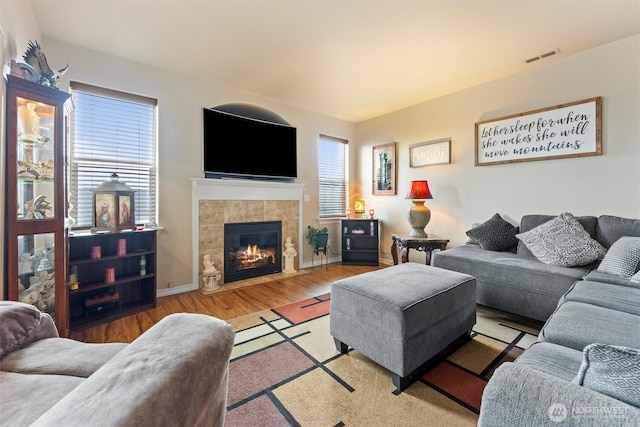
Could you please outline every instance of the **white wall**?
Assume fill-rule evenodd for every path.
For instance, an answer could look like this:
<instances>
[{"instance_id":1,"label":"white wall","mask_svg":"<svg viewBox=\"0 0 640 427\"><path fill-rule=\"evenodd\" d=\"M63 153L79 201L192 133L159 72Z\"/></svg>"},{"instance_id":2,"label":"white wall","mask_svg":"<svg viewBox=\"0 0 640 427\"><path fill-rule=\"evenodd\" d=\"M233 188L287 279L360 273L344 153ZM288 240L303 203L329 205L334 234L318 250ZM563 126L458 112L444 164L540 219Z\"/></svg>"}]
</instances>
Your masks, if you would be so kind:
<instances>
[{"instance_id":1,"label":"white wall","mask_svg":"<svg viewBox=\"0 0 640 427\"><path fill-rule=\"evenodd\" d=\"M296 182L306 184L304 193L310 195L310 201L303 204L303 224L317 224L318 201L317 194L317 138L320 133L335 135L350 140L355 140L355 125L347 122L252 96L207 82L196 81L185 77L52 40L45 39L42 45L50 63L69 62L69 70L65 75L61 89L72 80L157 98L159 114L159 225L166 228L158 236L158 288L164 288L172 281L177 287L191 283L192 265L191 177L203 177L201 170L201 155L202 107L210 107L231 102L243 102L254 103L276 112L298 129L298 178ZM230 152L237 150L237 155L249 155L230 141ZM304 247L304 260L310 260L310 248Z\"/></svg>"},{"instance_id":2,"label":"white wall","mask_svg":"<svg viewBox=\"0 0 640 427\"><path fill-rule=\"evenodd\" d=\"M594 215L609 214L640 219L640 35L625 39L565 58L533 66L529 71L507 77L358 124L357 135L359 165L358 176L367 208L373 207L383 222L381 247L385 257L390 258L391 233L407 234L410 229L405 216L411 203L404 199L411 179L427 179L434 198L425 203L432 211L432 218L425 231L449 238L451 247L463 244L466 239L465 231L475 222L483 222L497 212L516 224L525 213L557 214L568 211L578 215ZM603 96L603 154L598 156L474 167L474 122L538 109L598 96ZM390 141L397 141L397 196L371 196L371 146ZM445 137L452 137L452 164L409 168L409 145Z\"/></svg>"},{"instance_id":3,"label":"white wall","mask_svg":"<svg viewBox=\"0 0 640 427\"><path fill-rule=\"evenodd\" d=\"M188 78L49 39L42 39L29 2L0 2L0 24L5 31L5 41L10 40L11 49L3 49L4 63L12 58L20 60L29 40L38 40L52 68L60 68L68 63L70 68L59 83L60 90L68 90L68 82L72 80L157 98L159 102L159 225L166 228L158 236L158 289L166 288L171 281L179 288L192 282L192 262L191 177L203 177L201 170L201 109L229 102L244 102L256 104L276 112L298 129L298 182L305 184L304 192L311 200L303 203L303 224L317 224L318 201L317 188L317 138L319 134L327 134L353 141L355 137L355 124L253 96L208 82L196 81ZM311 249L306 246L297 252L303 255L303 263L311 263ZM239 147L238 155L247 155ZM168 53L167 61L173 60Z\"/></svg>"}]
</instances>

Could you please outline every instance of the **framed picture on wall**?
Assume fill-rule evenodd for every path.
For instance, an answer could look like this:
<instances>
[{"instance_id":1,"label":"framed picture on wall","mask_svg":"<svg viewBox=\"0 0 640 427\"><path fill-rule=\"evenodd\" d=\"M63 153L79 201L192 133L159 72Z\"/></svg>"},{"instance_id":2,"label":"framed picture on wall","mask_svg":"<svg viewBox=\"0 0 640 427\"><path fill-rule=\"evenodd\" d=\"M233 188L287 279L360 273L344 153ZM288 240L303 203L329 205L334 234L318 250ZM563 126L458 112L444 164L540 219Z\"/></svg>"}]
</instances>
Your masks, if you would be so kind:
<instances>
[{"instance_id":1,"label":"framed picture on wall","mask_svg":"<svg viewBox=\"0 0 640 427\"><path fill-rule=\"evenodd\" d=\"M414 168L431 165L447 164L451 163L451 138L445 138L441 139L409 145L410 168Z\"/></svg>"},{"instance_id":2,"label":"framed picture on wall","mask_svg":"<svg viewBox=\"0 0 640 427\"><path fill-rule=\"evenodd\" d=\"M476 131L475 166L494 165L498 164L578 157L602 155L602 97L597 97L482 121L475 124Z\"/></svg>"},{"instance_id":3,"label":"framed picture on wall","mask_svg":"<svg viewBox=\"0 0 640 427\"><path fill-rule=\"evenodd\" d=\"M396 195L396 142L386 144L373 147L373 178L372 193L375 195Z\"/></svg>"}]
</instances>

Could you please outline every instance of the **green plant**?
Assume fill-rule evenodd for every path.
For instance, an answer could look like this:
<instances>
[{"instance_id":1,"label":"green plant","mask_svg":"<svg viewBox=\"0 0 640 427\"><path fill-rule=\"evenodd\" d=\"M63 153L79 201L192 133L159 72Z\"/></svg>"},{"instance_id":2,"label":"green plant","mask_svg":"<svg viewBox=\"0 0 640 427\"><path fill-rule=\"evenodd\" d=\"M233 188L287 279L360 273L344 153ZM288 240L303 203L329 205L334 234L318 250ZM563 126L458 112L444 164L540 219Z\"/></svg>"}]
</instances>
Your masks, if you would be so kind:
<instances>
[{"instance_id":1,"label":"green plant","mask_svg":"<svg viewBox=\"0 0 640 427\"><path fill-rule=\"evenodd\" d=\"M307 230L306 237L308 243L314 248L316 255L318 254L317 248L318 240L318 235L323 234L328 235L328 227L317 227L307 226Z\"/></svg>"}]
</instances>

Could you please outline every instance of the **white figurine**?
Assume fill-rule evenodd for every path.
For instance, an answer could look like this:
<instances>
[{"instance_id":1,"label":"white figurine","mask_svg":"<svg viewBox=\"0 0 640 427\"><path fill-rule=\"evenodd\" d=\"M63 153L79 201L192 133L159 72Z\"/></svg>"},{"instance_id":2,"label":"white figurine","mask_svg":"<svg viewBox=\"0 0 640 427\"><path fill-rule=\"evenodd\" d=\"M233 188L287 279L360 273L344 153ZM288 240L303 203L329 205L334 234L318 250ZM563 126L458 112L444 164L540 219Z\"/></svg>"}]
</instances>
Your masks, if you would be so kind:
<instances>
[{"instance_id":1,"label":"white figurine","mask_svg":"<svg viewBox=\"0 0 640 427\"><path fill-rule=\"evenodd\" d=\"M293 244L290 237L286 237L285 250L284 249L283 254L285 261L285 266L282 273L291 274L296 273L296 270L294 268L294 259L297 253Z\"/></svg>"},{"instance_id":2,"label":"white figurine","mask_svg":"<svg viewBox=\"0 0 640 427\"><path fill-rule=\"evenodd\" d=\"M202 292L210 292L215 290L220 287L217 282L221 279L221 272L216 269L214 263L212 262L209 254L205 254L203 258L203 262L204 266L203 272L201 276L202 286Z\"/></svg>"},{"instance_id":3,"label":"white figurine","mask_svg":"<svg viewBox=\"0 0 640 427\"><path fill-rule=\"evenodd\" d=\"M214 263L212 262L209 254L205 254L203 258L203 260L204 268L203 273L214 273L218 272L214 265Z\"/></svg>"}]
</instances>

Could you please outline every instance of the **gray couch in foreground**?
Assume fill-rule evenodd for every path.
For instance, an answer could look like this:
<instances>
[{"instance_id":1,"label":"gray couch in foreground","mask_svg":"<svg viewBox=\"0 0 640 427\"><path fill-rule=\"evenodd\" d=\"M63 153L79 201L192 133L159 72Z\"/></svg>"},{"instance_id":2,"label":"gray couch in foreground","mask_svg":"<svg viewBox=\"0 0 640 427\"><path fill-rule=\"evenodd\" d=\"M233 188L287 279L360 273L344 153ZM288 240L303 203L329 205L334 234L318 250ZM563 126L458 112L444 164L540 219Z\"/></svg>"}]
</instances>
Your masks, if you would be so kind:
<instances>
[{"instance_id":1,"label":"gray couch in foreground","mask_svg":"<svg viewBox=\"0 0 640 427\"><path fill-rule=\"evenodd\" d=\"M235 335L232 327L222 320L206 315L181 313L167 316L129 344L119 343L90 344L59 337L51 317L30 305L16 302L1 301L0 307L0 426L223 426L226 409L229 360Z\"/></svg>"}]
</instances>

